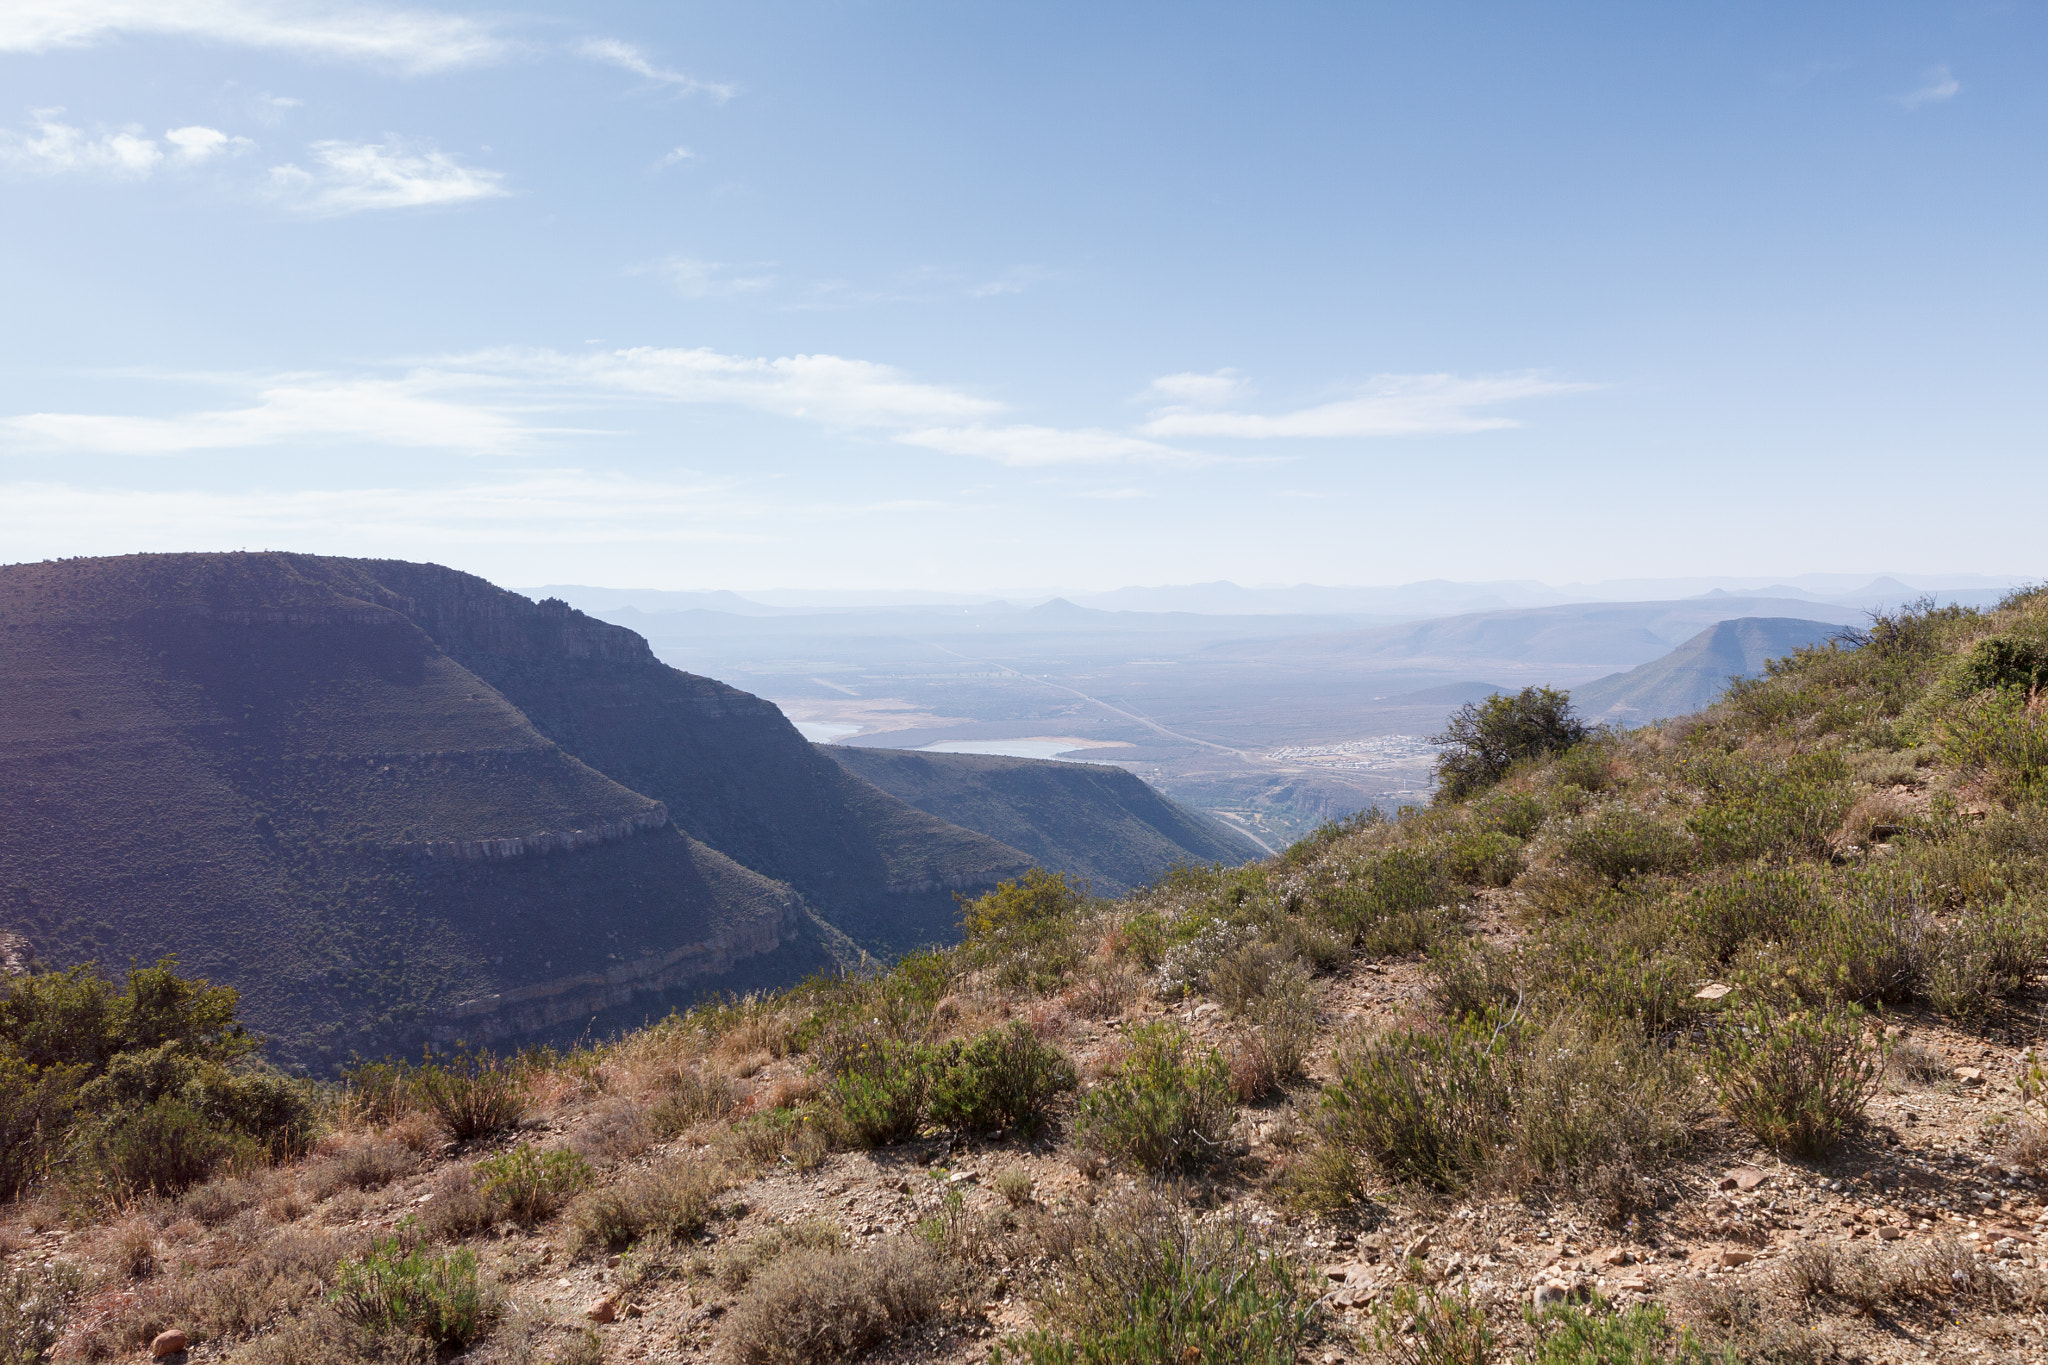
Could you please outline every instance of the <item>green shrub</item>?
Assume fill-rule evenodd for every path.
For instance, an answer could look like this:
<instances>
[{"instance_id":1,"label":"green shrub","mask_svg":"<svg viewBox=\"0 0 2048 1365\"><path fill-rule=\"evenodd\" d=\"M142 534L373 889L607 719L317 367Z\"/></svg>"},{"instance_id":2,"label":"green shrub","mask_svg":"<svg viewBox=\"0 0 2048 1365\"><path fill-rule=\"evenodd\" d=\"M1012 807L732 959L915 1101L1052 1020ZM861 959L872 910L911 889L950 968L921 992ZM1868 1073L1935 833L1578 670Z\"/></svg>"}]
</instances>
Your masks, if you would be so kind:
<instances>
[{"instance_id":1,"label":"green shrub","mask_svg":"<svg viewBox=\"0 0 2048 1365\"><path fill-rule=\"evenodd\" d=\"M0 1054L0 1201L14 1200L45 1173L72 1121L77 1085L85 1068L75 1065L35 1066L19 1058Z\"/></svg>"},{"instance_id":2,"label":"green shrub","mask_svg":"<svg viewBox=\"0 0 2048 1365\"><path fill-rule=\"evenodd\" d=\"M1827 903L1825 885L1807 869L1744 869L1688 890L1680 904L1675 929L1717 963L1732 961L1738 950L1750 942L1792 939L1801 926L1824 914Z\"/></svg>"},{"instance_id":3,"label":"green shrub","mask_svg":"<svg viewBox=\"0 0 2048 1365\"><path fill-rule=\"evenodd\" d=\"M1727 863L1794 854L1824 854L1828 837L1838 828L1853 802L1848 766L1837 753L1829 752L1783 757L1742 753L1700 755L1680 767L1681 777L1703 788L1707 800L1686 822L1709 861Z\"/></svg>"},{"instance_id":4,"label":"green shrub","mask_svg":"<svg viewBox=\"0 0 2048 1365\"><path fill-rule=\"evenodd\" d=\"M1292 1365L1314 1329L1315 1295L1309 1276L1296 1269L1280 1250L1263 1246L1253 1229L1242 1221L1196 1224L1153 1197L1091 1225L1045 1305L1047 1325L1012 1338L990 1353L992 1365L1013 1358L1036 1365Z\"/></svg>"},{"instance_id":5,"label":"green shrub","mask_svg":"<svg viewBox=\"0 0 2048 1365\"><path fill-rule=\"evenodd\" d=\"M181 1099L167 1096L144 1107L92 1125L79 1142L87 1163L108 1195L120 1200L141 1194L173 1195L209 1178L217 1168L239 1155L253 1164L256 1154L254 1144L207 1122L205 1118Z\"/></svg>"},{"instance_id":6,"label":"green shrub","mask_svg":"<svg viewBox=\"0 0 2048 1365\"><path fill-rule=\"evenodd\" d=\"M1720 1089L1722 1107L1729 1117L1766 1145L1809 1157L1824 1153L1861 1114L1885 1067L1883 1049L1865 1038L1862 1012L1855 1007L1787 1012L1761 1002L1723 1016L1709 1051L1709 1068Z\"/></svg>"},{"instance_id":7,"label":"green shrub","mask_svg":"<svg viewBox=\"0 0 2048 1365\"><path fill-rule=\"evenodd\" d=\"M1672 1328L1661 1304L1642 1304L1618 1313L1590 1311L1572 1306L1556 1307L1533 1320L1540 1337L1527 1365L1667 1365L1716 1365L1715 1358L1684 1328Z\"/></svg>"},{"instance_id":8,"label":"green shrub","mask_svg":"<svg viewBox=\"0 0 2048 1365\"><path fill-rule=\"evenodd\" d=\"M1933 948L1925 985L1930 1002L1944 1015L1967 1022L1983 1020L2007 997L2018 994L2048 961L2048 921L2034 904L2009 897L2000 904L1982 907L1961 916L1940 935Z\"/></svg>"},{"instance_id":9,"label":"green shrub","mask_svg":"<svg viewBox=\"0 0 2048 1365\"><path fill-rule=\"evenodd\" d=\"M2012 689L2023 694L2048 689L2048 651L2039 640L2009 636L1994 636L1980 641L1959 660L1958 681L1969 692Z\"/></svg>"},{"instance_id":10,"label":"green shrub","mask_svg":"<svg viewBox=\"0 0 2048 1365\"><path fill-rule=\"evenodd\" d=\"M489 1136L516 1126L525 1113L524 1081L514 1063L485 1052L438 1059L430 1055L414 1073L415 1091L428 1112L432 1113L452 1139L461 1142Z\"/></svg>"},{"instance_id":11,"label":"green shrub","mask_svg":"<svg viewBox=\"0 0 2048 1365\"><path fill-rule=\"evenodd\" d=\"M1461 832L1448 843L1446 850L1446 862L1451 875L1462 882L1493 886L1508 886L1522 871L1522 840L1506 833L1469 829Z\"/></svg>"},{"instance_id":12,"label":"green shrub","mask_svg":"<svg viewBox=\"0 0 2048 1365\"><path fill-rule=\"evenodd\" d=\"M539 1150L529 1144L475 1163L480 1191L496 1213L527 1227L551 1217L564 1201L588 1186L595 1174L586 1158L568 1149Z\"/></svg>"},{"instance_id":13,"label":"green shrub","mask_svg":"<svg viewBox=\"0 0 2048 1365\"><path fill-rule=\"evenodd\" d=\"M1505 835L1520 841L1531 839L1538 833L1550 813L1543 801L1533 794L1496 788L1471 801L1470 808L1473 827L1485 833Z\"/></svg>"},{"instance_id":14,"label":"green shrub","mask_svg":"<svg viewBox=\"0 0 2048 1365\"><path fill-rule=\"evenodd\" d=\"M932 1081L929 1094L929 1115L938 1124L985 1131L1012 1128L1027 1132L1035 1131L1047 1106L1059 1095L1072 1090L1078 1081L1073 1067L1062 1051L1039 1040L1028 1025L1018 1020L1005 1029L990 1031L953 1050Z\"/></svg>"},{"instance_id":15,"label":"green shrub","mask_svg":"<svg viewBox=\"0 0 2048 1365\"><path fill-rule=\"evenodd\" d=\"M739 1096L731 1079L722 1073L706 1071L683 1071L677 1078L673 1088L659 1099L649 1112L649 1124L657 1140L670 1141L695 1124L728 1117L738 1105Z\"/></svg>"},{"instance_id":16,"label":"green shrub","mask_svg":"<svg viewBox=\"0 0 2048 1365\"><path fill-rule=\"evenodd\" d=\"M1458 1188L1485 1163L1505 1130L1512 1096L1514 1059L1509 1032L1497 1019L1482 1016L1441 1027L1390 1030L1338 1055L1336 1080L1322 1092L1323 1124L1330 1139L1365 1154L1390 1175L1444 1189Z\"/></svg>"},{"instance_id":17,"label":"green shrub","mask_svg":"<svg viewBox=\"0 0 2048 1365\"><path fill-rule=\"evenodd\" d=\"M1609 804L1589 818L1569 824L1560 838L1560 851L1566 860L1590 870L1614 885L1636 876L1681 872L1689 868L1696 854L1693 840L1679 826L1628 804Z\"/></svg>"},{"instance_id":18,"label":"green shrub","mask_svg":"<svg viewBox=\"0 0 2048 1365\"><path fill-rule=\"evenodd\" d=\"M329 1302L350 1322L372 1332L399 1332L419 1337L435 1345L465 1345L480 1335L494 1314L478 1281L475 1254L465 1247L434 1257L418 1246L408 1251L397 1238L380 1239L365 1256L340 1263Z\"/></svg>"},{"instance_id":19,"label":"green shrub","mask_svg":"<svg viewBox=\"0 0 2048 1365\"><path fill-rule=\"evenodd\" d=\"M927 1044L876 1039L872 1044L840 1059L841 1069L831 1079L825 1091L834 1136L845 1145L868 1147L902 1141L916 1136L925 1118L927 1096L936 1066L936 1050Z\"/></svg>"},{"instance_id":20,"label":"green shrub","mask_svg":"<svg viewBox=\"0 0 2048 1365\"><path fill-rule=\"evenodd\" d=\"M1001 882L996 889L962 905L963 948L968 961L993 967L997 984L1005 989L1045 993L1055 988L1081 956L1071 936L1077 911L1088 902L1087 889L1069 882L1065 875L1034 867L1018 880Z\"/></svg>"},{"instance_id":21,"label":"green shrub","mask_svg":"<svg viewBox=\"0 0 2048 1365\"><path fill-rule=\"evenodd\" d=\"M2011 687L1972 698L1961 704L1942 730L1943 757L1964 770L1982 771L1999 790L2022 799L2038 799L2048 788L2048 718L2032 696Z\"/></svg>"},{"instance_id":22,"label":"green shrub","mask_svg":"<svg viewBox=\"0 0 2048 1365\"><path fill-rule=\"evenodd\" d=\"M1396 847L1371 853L1333 870L1311 885L1309 913L1349 939L1354 949L1369 956L1380 957L1425 949L1435 941L1452 913L1445 907L1457 894L1440 851Z\"/></svg>"},{"instance_id":23,"label":"green shrub","mask_svg":"<svg viewBox=\"0 0 2048 1365\"><path fill-rule=\"evenodd\" d=\"M1155 1171L1189 1170L1207 1164L1219 1155L1235 1115L1229 1071L1220 1053L1212 1047L1197 1052L1186 1033L1175 1025L1160 1023L1133 1029L1126 1039L1130 1050L1104 1083L1082 1097L1076 1125L1077 1138L1093 1149Z\"/></svg>"},{"instance_id":24,"label":"green shrub","mask_svg":"<svg viewBox=\"0 0 2048 1365\"><path fill-rule=\"evenodd\" d=\"M1468 702L1451 715L1443 733L1431 737L1431 742L1442 747L1436 763L1439 798L1457 800L1495 784L1514 763L1570 748L1593 733L1572 711L1567 693L1545 687L1529 687L1514 695L1495 693L1481 703Z\"/></svg>"},{"instance_id":25,"label":"green shrub","mask_svg":"<svg viewBox=\"0 0 2048 1365\"><path fill-rule=\"evenodd\" d=\"M1375 1307L1372 1336L1380 1359L1402 1365L1487 1365L1492 1353L1493 1337L1482 1308L1466 1294L1451 1295L1402 1285Z\"/></svg>"}]
</instances>

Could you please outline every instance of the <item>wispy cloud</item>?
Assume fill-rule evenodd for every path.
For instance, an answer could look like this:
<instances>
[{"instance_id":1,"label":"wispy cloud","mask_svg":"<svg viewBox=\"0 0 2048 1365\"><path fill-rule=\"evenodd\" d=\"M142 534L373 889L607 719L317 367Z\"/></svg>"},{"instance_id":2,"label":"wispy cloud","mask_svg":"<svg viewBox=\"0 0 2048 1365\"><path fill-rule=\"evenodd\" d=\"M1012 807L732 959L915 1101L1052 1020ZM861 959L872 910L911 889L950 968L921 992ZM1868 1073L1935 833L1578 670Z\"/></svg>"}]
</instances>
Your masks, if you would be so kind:
<instances>
[{"instance_id":1,"label":"wispy cloud","mask_svg":"<svg viewBox=\"0 0 2048 1365\"><path fill-rule=\"evenodd\" d=\"M1551 380L1532 373L1466 377L1444 374L1378 376L1357 387L1351 396L1275 415L1208 409L1187 401L1158 409L1139 430L1150 436L1176 437L1199 436L1249 438L1395 437L1471 433L1517 426L1518 420L1486 410L1511 402L1585 391L1596 386ZM1166 394L1185 398L1197 394L1206 402L1220 391L1204 383L1219 376L1175 375L1165 377Z\"/></svg>"},{"instance_id":2,"label":"wispy cloud","mask_svg":"<svg viewBox=\"0 0 2048 1365\"><path fill-rule=\"evenodd\" d=\"M896 435L897 442L953 454L993 460L1004 465L1025 467L1130 461L1160 461L1186 464L1213 462L1213 457L1204 457L1124 433L1094 428L1058 428L1032 425L974 426L917 429Z\"/></svg>"},{"instance_id":3,"label":"wispy cloud","mask_svg":"<svg viewBox=\"0 0 2048 1365\"><path fill-rule=\"evenodd\" d=\"M1165 375L1153 380L1141 397L1170 404L1204 407L1219 407L1246 393L1250 386L1235 370L1226 368L1208 373L1183 372Z\"/></svg>"},{"instance_id":4,"label":"wispy cloud","mask_svg":"<svg viewBox=\"0 0 2048 1365\"><path fill-rule=\"evenodd\" d=\"M1933 104L1944 102L1956 96L1962 88L1947 64L1942 64L1929 71L1924 77L1920 86L1898 97L1899 103L1910 110Z\"/></svg>"},{"instance_id":5,"label":"wispy cloud","mask_svg":"<svg viewBox=\"0 0 2048 1365\"><path fill-rule=\"evenodd\" d=\"M168 130L163 136L169 150L132 123L119 131L95 133L59 121L60 108L32 110L32 130L0 129L0 164L18 171L46 175L77 174L99 175L119 179L143 179L165 165L190 167L224 154L245 151L256 145L248 139L198 125Z\"/></svg>"},{"instance_id":6,"label":"wispy cloud","mask_svg":"<svg viewBox=\"0 0 2048 1365\"><path fill-rule=\"evenodd\" d=\"M124 34L169 35L240 46L287 51L309 57L367 63L409 73L424 73L499 60L513 48L488 21L439 11L345 3L305 3L301 0L11 0L0 8L0 51L34 53L90 45Z\"/></svg>"},{"instance_id":7,"label":"wispy cloud","mask_svg":"<svg viewBox=\"0 0 2048 1365\"><path fill-rule=\"evenodd\" d=\"M271 192L287 207L310 216L331 217L375 210L452 205L507 195L501 172L466 167L444 152L395 140L385 145L326 141L312 143L312 171L290 163L273 168L270 175Z\"/></svg>"},{"instance_id":8,"label":"wispy cloud","mask_svg":"<svg viewBox=\"0 0 2048 1365\"><path fill-rule=\"evenodd\" d=\"M507 453L529 445L535 433L516 416L498 407L436 395L435 390L450 387L447 377L428 374L395 380L294 376L268 382L245 405L167 417L49 413L35 413L0 420L0 438L18 451L49 450L143 456L179 455L199 451L343 441L407 448L440 448L472 453Z\"/></svg>"},{"instance_id":9,"label":"wispy cloud","mask_svg":"<svg viewBox=\"0 0 2048 1365\"><path fill-rule=\"evenodd\" d=\"M721 103L739 93L740 87L734 84L705 81L690 75L657 66L642 49L633 44L611 38L590 38L577 43L575 52L586 59L614 66L651 81L672 87L678 94L704 94Z\"/></svg>"},{"instance_id":10,"label":"wispy cloud","mask_svg":"<svg viewBox=\"0 0 2048 1365\"><path fill-rule=\"evenodd\" d=\"M678 146L662 156L655 164L655 169L664 169L696 159L696 153L691 149L685 146Z\"/></svg>"},{"instance_id":11,"label":"wispy cloud","mask_svg":"<svg viewBox=\"0 0 2048 1365\"><path fill-rule=\"evenodd\" d=\"M773 287L776 277L759 266L734 267L725 263L684 257L668 257L643 270L659 277L684 297L699 298L726 296L757 292Z\"/></svg>"}]
</instances>

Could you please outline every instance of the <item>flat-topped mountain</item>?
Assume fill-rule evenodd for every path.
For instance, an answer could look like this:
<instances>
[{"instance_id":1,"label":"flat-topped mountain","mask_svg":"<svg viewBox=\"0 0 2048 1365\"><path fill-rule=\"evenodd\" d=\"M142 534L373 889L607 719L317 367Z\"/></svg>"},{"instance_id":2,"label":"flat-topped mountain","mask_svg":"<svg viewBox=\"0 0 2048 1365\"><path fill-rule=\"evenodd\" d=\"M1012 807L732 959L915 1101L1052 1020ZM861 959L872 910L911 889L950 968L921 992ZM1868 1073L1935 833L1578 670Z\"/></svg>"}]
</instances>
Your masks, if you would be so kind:
<instances>
[{"instance_id":1,"label":"flat-topped mountain","mask_svg":"<svg viewBox=\"0 0 2048 1365\"><path fill-rule=\"evenodd\" d=\"M1030 865L1019 851L905 805L816 752L769 702L660 663L634 633L439 566L279 554L219 554L84 559L0 567L0 931L23 935L46 964L97 958L111 968L177 951L185 969L241 988L248 1019L278 1040L280 1055L314 1066L419 1041L526 1037L733 981L783 981L832 961L827 944L885 954L952 936L956 890L975 892Z\"/></svg>"},{"instance_id":2,"label":"flat-topped mountain","mask_svg":"<svg viewBox=\"0 0 2048 1365\"><path fill-rule=\"evenodd\" d=\"M1238 864L1261 856L1261 850L1241 833L1167 798L1125 769L1105 764L822 744L820 751L902 801L962 827L975 830L1021 850L1046 867L1084 879L1097 894L1118 895L1153 882L1176 865Z\"/></svg>"}]
</instances>

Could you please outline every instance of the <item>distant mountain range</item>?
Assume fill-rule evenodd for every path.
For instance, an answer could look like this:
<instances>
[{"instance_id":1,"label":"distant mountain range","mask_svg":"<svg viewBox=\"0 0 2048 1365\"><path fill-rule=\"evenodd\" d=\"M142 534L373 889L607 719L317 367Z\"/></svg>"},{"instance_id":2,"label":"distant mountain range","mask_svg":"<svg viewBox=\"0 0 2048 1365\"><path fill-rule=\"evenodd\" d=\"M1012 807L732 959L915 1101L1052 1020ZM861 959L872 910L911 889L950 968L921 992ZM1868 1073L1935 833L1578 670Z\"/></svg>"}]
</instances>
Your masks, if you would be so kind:
<instances>
[{"instance_id":1,"label":"distant mountain range","mask_svg":"<svg viewBox=\"0 0 2048 1365\"><path fill-rule=\"evenodd\" d=\"M1262 856L1263 850L1239 832L1166 798L1132 774L1110 765L911 750L821 745L820 750L891 795L919 809L1022 850L1040 864L1086 880L1097 894L1114 895L1151 883L1177 864L1240 863Z\"/></svg>"},{"instance_id":2,"label":"distant mountain range","mask_svg":"<svg viewBox=\"0 0 2048 1365\"><path fill-rule=\"evenodd\" d=\"M1717 622L1657 660L1570 689L1575 708L1589 719L1635 725L1696 712L1715 702L1727 688L1731 678L1760 677L1768 660L1788 656L1802 648L1821 645L1840 634L1841 626L1806 619L1749 617Z\"/></svg>"}]
</instances>

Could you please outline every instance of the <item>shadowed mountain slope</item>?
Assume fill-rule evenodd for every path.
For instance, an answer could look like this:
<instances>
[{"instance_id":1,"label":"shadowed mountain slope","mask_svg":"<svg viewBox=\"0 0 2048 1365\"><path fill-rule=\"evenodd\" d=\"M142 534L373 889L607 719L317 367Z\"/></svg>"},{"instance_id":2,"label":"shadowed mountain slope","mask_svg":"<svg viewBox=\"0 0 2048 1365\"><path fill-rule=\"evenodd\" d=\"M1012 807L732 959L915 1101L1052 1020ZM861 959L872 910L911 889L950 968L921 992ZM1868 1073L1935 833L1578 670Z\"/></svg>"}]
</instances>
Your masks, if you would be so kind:
<instances>
[{"instance_id":1,"label":"shadowed mountain slope","mask_svg":"<svg viewBox=\"0 0 2048 1365\"><path fill-rule=\"evenodd\" d=\"M817 755L768 703L658 663L634 634L433 566L274 554L138 556L0 567L0 929L26 936L48 964L96 958L113 968L175 950L186 969L241 988L251 1022L277 1039L281 1057L315 1066L422 1040L530 1037L694 993L730 975L786 979L830 962L809 911L842 918L864 945L882 951L946 935L954 923L950 887L974 890L1027 865L1016 851L907 807Z\"/></svg>"},{"instance_id":2,"label":"shadowed mountain slope","mask_svg":"<svg viewBox=\"0 0 2048 1365\"><path fill-rule=\"evenodd\" d=\"M1241 835L1163 796L1135 775L1115 766L1009 757L820 745L818 750L905 803L1019 849L1048 868L1086 879L1097 893L1115 895L1152 882L1176 864L1239 863L1261 856L1261 851Z\"/></svg>"},{"instance_id":3,"label":"shadowed mountain slope","mask_svg":"<svg viewBox=\"0 0 2048 1365\"><path fill-rule=\"evenodd\" d=\"M1636 724L1700 711L1713 703L1727 688L1732 677L1760 677L1768 660L1787 656L1802 648L1821 644L1841 632L1839 626L1807 619L1750 617L1719 622L1689 639L1660 659L1571 689L1574 706L1589 719Z\"/></svg>"}]
</instances>

